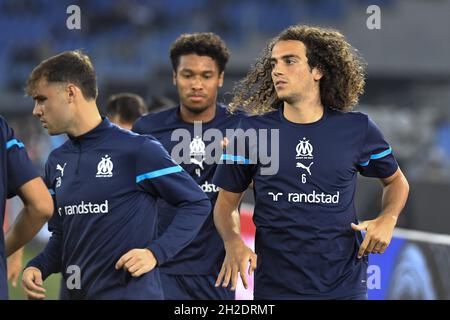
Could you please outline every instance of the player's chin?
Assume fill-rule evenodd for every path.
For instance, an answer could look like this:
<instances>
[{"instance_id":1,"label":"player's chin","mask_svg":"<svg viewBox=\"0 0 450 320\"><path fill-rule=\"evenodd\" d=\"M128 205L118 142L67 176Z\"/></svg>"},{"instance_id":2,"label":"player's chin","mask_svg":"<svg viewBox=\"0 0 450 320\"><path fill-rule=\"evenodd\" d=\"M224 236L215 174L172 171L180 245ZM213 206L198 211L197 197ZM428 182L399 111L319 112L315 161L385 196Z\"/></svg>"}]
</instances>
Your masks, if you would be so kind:
<instances>
[{"instance_id":1,"label":"player's chin","mask_svg":"<svg viewBox=\"0 0 450 320\"><path fill-rule=\"evenodd\" d=\"M277 90L277 95L279 100L285 101L290 100L289 98L289 94L288 96L287 94L283 92L278 92Z\"/></svg>"},{"instance_id":2,"label":"player's chin","mask_svg":"<svg viewBox=\"0 0 450 320\"><path fill-rule=\"evenodd\" d=\"M61 130L59 130L49 127L47 127L48 134L53 136L55 135L59 135L65 133Z\"/></svg>"},{"instance_id":3,"label":"player's chin","mask_svg":"<svg viewBox=\"0 0 450 320\"><path fill-rule=\"evenodd\" d=\"M202 104L198 104L188 103L190 104L185 104L186 109L187 109L192 113L196 113L198 114L204 112L208 107L208 105Z\"/></svg>"}]
</instances>

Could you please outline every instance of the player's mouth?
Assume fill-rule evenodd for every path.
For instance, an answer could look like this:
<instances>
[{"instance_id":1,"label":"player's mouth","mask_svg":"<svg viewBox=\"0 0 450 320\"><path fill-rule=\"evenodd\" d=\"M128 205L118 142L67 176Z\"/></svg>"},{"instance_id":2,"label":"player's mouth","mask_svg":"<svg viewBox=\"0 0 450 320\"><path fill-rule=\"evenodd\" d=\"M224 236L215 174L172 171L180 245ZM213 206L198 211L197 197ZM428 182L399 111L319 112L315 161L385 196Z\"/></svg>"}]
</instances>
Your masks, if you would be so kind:
<instances>
[{"instance_id":1,"label":"player's mouth","mask_svg":"<svg viewBox=\"0 0 450 320\"><path fill-rule=\"evenodd\" d=\"M205 96L204 95L194 94L192 95L188 95L188 99L189 97L190 101L195 102L200 102L204 100L205 98Z\"/></svg>"},{"instance_id":2,"label":"player's mouth","mask_svg":"<svg viewBox=\"0 0 450 320\"><path fill-rule=\"evenodd\" d=\"M275 83L275 87L278 88L282 88L286 86L287 85L287 81L281 80L276 80Z\"/></svg>"}]
</instances>

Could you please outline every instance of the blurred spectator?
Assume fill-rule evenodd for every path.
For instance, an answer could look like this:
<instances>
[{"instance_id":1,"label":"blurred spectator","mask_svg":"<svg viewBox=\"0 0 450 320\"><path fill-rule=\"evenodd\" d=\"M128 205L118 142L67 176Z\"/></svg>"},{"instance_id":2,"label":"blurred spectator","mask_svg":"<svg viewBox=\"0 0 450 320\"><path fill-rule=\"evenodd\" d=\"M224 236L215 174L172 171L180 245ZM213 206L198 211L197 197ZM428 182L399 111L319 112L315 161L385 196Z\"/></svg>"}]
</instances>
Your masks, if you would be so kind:
<instances>
[{"instance_id":1,"label":"blurred spectator","mask_svg":"<svg viewBox=\"0 0 450 320\"><path fill-rule=\"evenodd\" d=\"M163 111L174 107L177 105L174 101L167 97L163 96L152 96L152 98L149 109L149 112L153 113Z\"/></svg>"},{"instance_id":2,"label":"blurred spectator","mask_svg":"<svg viewBox=\"0 0 450 320\"><path fill-rule=\"evenodd\" d=\"M448 164L446 165L450 165L450 122L444 122L437 128L436 139L436 143L439 149L442 153L445 160L444 161Z\"/></svg>"},{"instance_id":3,"label":"blurred spectator","mask_svg":"<svg viewBox=\"0 0 450 320\"><path fill-rule=\"evenodd\" d=\"M133 124L139 117L148 112L148 108L142 97L138 95L131 93L122 93L111 96L107 104L106 109L106 114L109 119L114 123L125 129L131 130Z\"/></svg>"}]
</instances>

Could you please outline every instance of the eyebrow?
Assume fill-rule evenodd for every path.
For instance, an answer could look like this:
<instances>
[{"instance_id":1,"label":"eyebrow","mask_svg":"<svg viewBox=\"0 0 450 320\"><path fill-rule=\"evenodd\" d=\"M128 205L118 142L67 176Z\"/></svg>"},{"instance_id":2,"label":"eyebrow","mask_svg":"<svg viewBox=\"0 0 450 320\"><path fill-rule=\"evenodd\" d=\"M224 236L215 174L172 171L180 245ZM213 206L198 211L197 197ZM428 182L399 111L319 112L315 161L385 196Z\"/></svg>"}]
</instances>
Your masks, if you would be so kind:
<instances>
[{"instance_id":1,"label":"eyebrow","mask_svg":"<svg viewBox=\"0 0 450 320\"><path fill-rule=\"evenodd\" d=\"M35 95L37 96L33 96L33 100L43 100L47 99L47 97L42 95Z\"/></svg>"},{"instance_id":2,"label":"eyebrow","mask_svg":"<svg viewBox=\"0 0 450 320\"><path fill-rule=\"evenodd\" d=\"M280 57L280 59L295 58L301 59L298 55L292 54L286 54L288 55L284 55ZM279 60L277 58L271 57L270 59L271 63L273 61Z\"/></svg>"},{"instance_id":3,"label":"eyebrow","mask_svg":"<svg viewBox=\"0 0 450 320\"><path fill-rule=\"evenodd\" d=\"M185 68L183 69L181 69L180 72L196 73L191 69ZM214 73L214 70L205 70L200 72L201 74L210 73Z\"/></svg>"}]
</instances>

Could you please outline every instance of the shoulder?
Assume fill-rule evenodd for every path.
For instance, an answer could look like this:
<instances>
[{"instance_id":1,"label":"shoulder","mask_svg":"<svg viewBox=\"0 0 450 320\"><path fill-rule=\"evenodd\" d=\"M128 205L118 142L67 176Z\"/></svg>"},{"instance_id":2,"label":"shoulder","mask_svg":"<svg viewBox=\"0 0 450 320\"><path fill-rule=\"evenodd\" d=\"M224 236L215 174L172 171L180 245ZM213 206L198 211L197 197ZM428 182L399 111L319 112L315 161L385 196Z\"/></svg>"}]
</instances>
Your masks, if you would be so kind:
<instances>
[{"instance_id":1,"label":"shoulder","mask_svg":"<svg viewBox=\"0 0 450 320\"><path fill-rule=\"evenodd\" d=\"M143 123L149 122L153 122L164 119L168 119L166 118L171 115L175 112L176 112L177 108L172 108L170 109L158 112L150 113L143 116L138 119L138 122L145 122Z\"/></svg>"},{"instance_id":2,"label":"shoulder","mask_svg":"<svg viewBox=\"0 0 450 320\"><path fill-rule=\"evenodd\" d=\"M63 156L64 153L68 150L69 150L68 143L69 145L69 141L67 141L60 146L56 148L51 151L47 158L46 165L46 167L51 168L55 167L58 162Z\"/></svg>"},{"instance_id":3,"label":"shoulder","mask_svg":"<svg viewBox=\"0 0 450 320\"><path fill-rule=\"evenodd\" d=\"M124 129L112 123L110 130L111 131L108 137L113 139L114 144L118 144L123 148L131 147L133 150L135 147L139 147L146 141L151 141L156 140L152 135L148 134L140 134L130 130Z\"/></svg>"},{"instance_id":4,"label":"shoulder","mask_svg":"<svg viewBox=\"0 0 450 320\"><path fill-rule=\"evenodd\" d=\"M11 129L6 120L3 116L0 116L0 126L2 138L2 141L5 143L8 138Z\"/></svg>"},{"instance_id":5,"label":"shoulder","mask_svg":"<svg viewBox=\"0 0 450 320\"><path fill-rule=\"evenodd\" d=\"M368 115L362 112L358 111L349 111L345 112L340 110L333 109L329 109L329 111L328 111L332 116L344 118L349 119L355 121L367 121L368 117Z\"/></svg>"},{"instance_id":6,"label":"shoulder","mask_svg":"<svg viewBox=\"0 0 450 320\"><path fill-rule=\"evenodd\" d=\"M249 116L240 110L236 110L236 111L232 113L228 110L226 106L222 104L218 104L217 107L216 120L214 121L226 124L227 126L231 125L235 127L236 126L237 126L240 121L241 120Z\"/></svg>"},{"instance_id":7,"label":"shoulder","mask_svg":"<svg viewBox=\"0 0 450 320\"><path fill-rule=\"evenodd\" d=\"M152 159L160 153L164 153L164 149L159 141L151 134L139 134L132 131L121 128L113 124L108 135L108 137L105 142L108 147L113 149L123 155L125 155L131 159Z\"/></svg>"},{"instance_id":8,"label":"shoulder","mask_svg":"<svg viewBox=\"0 0 450 320\"><path fill-rule=\"evenodd\" d=\"M142 152L142 148L148 149L149 148L160 148L161 144L153 135L149 134L139 134L135 132L128 130L124 129L114 125L113 132L114 130L115 143L117 143L123 147L127 146L133 150L138 152Z\"/></svg>"},{"instance_id":9,"label":"shoulder","mask_svg":"<svg viewBox=\"0 0 450 320\"><path fill-rule=\"evenodd\" d=\"M241 117L240 121L240 125L239 127L244 129L247 128L253 128L257 127L257 128L261 127L262 128L269 127L278 126L280 121L279 116L279 112L280 111L277 110L270 112L263 115L254 115L250 116L246 115Z\"/></svg>"},{"instance_id":10,"label":"shoulder","mask_svg":"<svg viewBox=\"0 0 450 320\"><path fill-rule=\"evenodd\" d=\"M140 117L133 126L133 131L140 133L148 132L150 128L154 128L155 126L159 127L169 119L177 110L177 108L171 108L160 112L150 113Z\"/></svg>"},{"instance_id":11,"label":"shoulder","mask_svg":"<svg viewBox=\"0 0 450 320\"><path fill-rule=\"evenodd\" d=\"M3 131L3 128L7 128L8 126L6 119L2 116L0 114L0 125Z\"/></svg>"},{"instance_id":12,"label":"shoulder","mask_svg":"<svg viewBox=\"0 0 450 320\"><path fill-rule=\"evenodd\" d=\"M341 124L347 126L349 126L349 128L353 128L357 127L361 129L362 128L366 127L367 128L369 120L369 116L367 114L357 111L351 111L345 112L338 110L330 109L328 110L329 116L330 118L335 120L339 122Z\"/></svg>"},{"instance_id":13,"label":"shoulder","mask_svg":"<svg viewBox=\"0 0 450 320\"><path fill-rule=\"evenodd\" d=\"M69 138L64 142L64 143L57 147L52 150L49 154L47 158L47 162L52 161L57 161L57 159L61 157L64 154L71 151L71 142Z\"/></svg>"}]
</instances>

